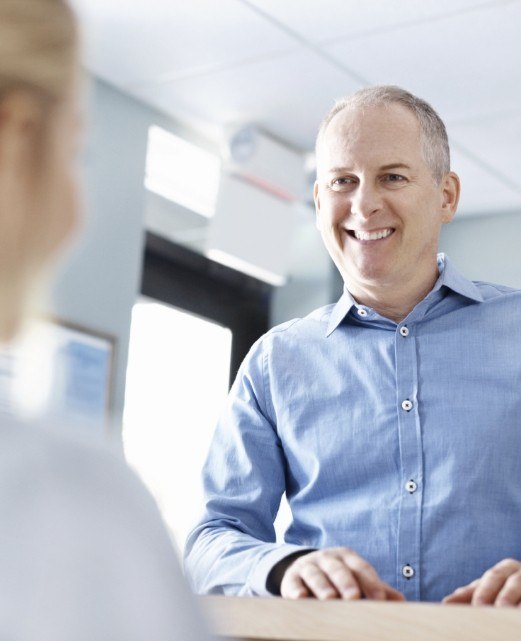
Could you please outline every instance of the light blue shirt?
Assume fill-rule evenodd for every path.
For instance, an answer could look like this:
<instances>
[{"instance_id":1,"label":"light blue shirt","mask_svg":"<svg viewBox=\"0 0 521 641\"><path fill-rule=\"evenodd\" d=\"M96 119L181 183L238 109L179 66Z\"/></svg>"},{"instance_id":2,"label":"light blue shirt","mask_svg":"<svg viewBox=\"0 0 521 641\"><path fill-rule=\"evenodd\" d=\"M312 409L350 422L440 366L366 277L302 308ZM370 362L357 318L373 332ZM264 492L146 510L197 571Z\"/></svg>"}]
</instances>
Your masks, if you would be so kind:
<instances>
[{"instance_id":1,"label":"light blue shirt","mask_svg":"<svg viewBox=\"0 0 521 641\"><path fill-rule=\"evenodd\" d=\"M199 592L267 595L266 580L271 568L286 555L307 548L349 546L370 562L384 580L403 593L408 600L438 601L506 557L521 559L521 292L507 287L467 280L440 254L440 276L432 291L398 324L359 304L346 291L339 302L274 328L254 345L242 366L217 429L204 470L206 509L202 519L187 541L186 569L194 589ZM294 517L282 544L275 543L273 523L284 490Z\"/></svg>"}]
</instances>

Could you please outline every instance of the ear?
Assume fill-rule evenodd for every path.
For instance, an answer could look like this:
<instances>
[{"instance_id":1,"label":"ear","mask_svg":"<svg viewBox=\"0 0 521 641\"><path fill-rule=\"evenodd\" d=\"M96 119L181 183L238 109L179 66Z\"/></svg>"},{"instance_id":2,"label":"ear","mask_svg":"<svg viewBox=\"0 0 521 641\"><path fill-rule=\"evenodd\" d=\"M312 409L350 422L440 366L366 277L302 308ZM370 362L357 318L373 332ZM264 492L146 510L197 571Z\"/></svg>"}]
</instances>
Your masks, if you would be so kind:
<instances>
[{"instance_id":1,"label":"ear","mask_svg":"<svg viewBox=\"0 0 521 641\"><path fill-rule=\"evenodd\" d=\"M319 219L320 211L320 203L319 188L318 181L315 181L313 189L313 195L315 206L316 217L315 221L317 229L321 230L320 229Z\"/></svg>"},{"instance_id":2,"label":"ear","mask_svg":"<svg viewBox=\"0 0 521 641\"><path fill-rule=\"evenodd\" d=\"M453 172L450 172L444 176L441 187L442 197L442 207L441 211L442 217L442 223L446 224L451 222L456 212L460 196L460 180L457 174Z\"/></svg>"}]
</instances>

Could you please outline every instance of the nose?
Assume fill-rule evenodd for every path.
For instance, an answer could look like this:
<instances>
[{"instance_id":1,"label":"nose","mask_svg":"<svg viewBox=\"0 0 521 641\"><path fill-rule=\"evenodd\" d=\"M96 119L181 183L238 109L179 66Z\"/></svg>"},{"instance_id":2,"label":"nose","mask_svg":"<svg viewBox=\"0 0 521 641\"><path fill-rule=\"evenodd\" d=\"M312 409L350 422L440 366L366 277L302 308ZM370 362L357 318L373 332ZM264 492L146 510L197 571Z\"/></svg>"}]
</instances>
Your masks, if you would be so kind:
<instances>
[{"instance_id":1,"label":"nose","mask_svg":"<svg viewBox=\"0 0 521 641\"><path fill-rule=\"evenodd\" d=\"M363 219L367 219L382 209L382 200L381 195L377 187L369 182L362 180L351 194L351 214Z\"/></svg>"}]
</instances>

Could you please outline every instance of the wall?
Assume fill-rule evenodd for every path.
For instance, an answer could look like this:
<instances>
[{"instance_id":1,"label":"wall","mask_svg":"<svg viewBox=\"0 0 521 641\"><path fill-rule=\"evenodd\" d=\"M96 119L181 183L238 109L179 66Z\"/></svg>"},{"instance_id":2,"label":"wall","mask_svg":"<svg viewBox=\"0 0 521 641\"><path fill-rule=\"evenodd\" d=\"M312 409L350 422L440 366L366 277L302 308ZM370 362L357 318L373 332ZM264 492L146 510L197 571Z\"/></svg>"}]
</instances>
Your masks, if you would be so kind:
<instances>
[{"instance_id":1,"label":"wall","mask_svg":"<svg viewBox=\"0 0 521 641\"><path fill-rule=\"evenodd\" d=\"M157 230L166 236L187 233L196 233L190 244L196 246L199 236L204 236L204 230L198 230L191 219L187 223L172 203L161 203L159 198L146 192L143 186L149 125L157 124L214 152L215 144L100 80L91 77L88 95L85 149L81 163L86 215L82 233L69 254L63 262L56 281L49 310L65 320L114 337L117 343L116 350L112 407L111 433L119 436L124 405L125 383L132 306L139 295L145 226L155 229L160 221L163 228ZM331 265L314 224L314 214L303 208L292 251L292 271L288 285L277 292L272 316L272 325L305 313L331 300L330 281Z\"/></svg>"},{"instance_id":2,"label":"wall","mask_svg":"<svg viewBox=\"0 0 521 641\"><path fill-rule=\"evenodd\" d=\"M443 227L440 245L440 250L446 252L449 257L454 260L460 270L467 276L475 280L486 280L515 287L521 288L521 212L511 212L486 216L457 218L449 225Z\"/></svg>"},{"instance_id":3,"label":"wall","mask_svg":"<svg viewBox=\"0 0 521 641\"><path fill-rule=\"evenodd\" d=\"M328 304L337 299L337 292L334 286L334 266L328 255L319 232L315 223L315 213L313 209L304 205L299 207L299 214L294 232L293 239L288 249L290 255L288 280L284 286L275 288L270 316L270 325L273 326L291 319L304 316L317 308Z\"/></svg>"},{"instance_id":4,"label":"wall","mask_svg":"<svg viewBox=\"0 0 521 641\"><path fill-rule=\"evenodd\" d=\"M144 234L144 177L148 128L150 124L160 122L162 117L133 99L101 81L93 79L88 92L86 145L82 164L86 217L82 235L61 267L52 297L51 311L65 320L114 336L117 341L113 390L111 432L119 434L124 403L125 378L132 307L139 292Z\"/></svg>"}]
</instances>

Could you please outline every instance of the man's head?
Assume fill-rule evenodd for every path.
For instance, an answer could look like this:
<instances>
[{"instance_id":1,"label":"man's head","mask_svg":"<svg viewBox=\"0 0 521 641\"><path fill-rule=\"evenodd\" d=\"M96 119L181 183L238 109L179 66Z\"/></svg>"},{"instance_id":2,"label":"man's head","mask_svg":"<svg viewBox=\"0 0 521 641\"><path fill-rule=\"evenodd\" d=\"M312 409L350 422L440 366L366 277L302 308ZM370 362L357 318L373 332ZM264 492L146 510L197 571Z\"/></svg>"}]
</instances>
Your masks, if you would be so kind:
<instances>
[{"instance_id":1,"label":"man's head","mask_svg":"<svg viewBox=\"0 0 521 641\"><path fill-rule=\"evenodd\" d=\"M376 87L364 90L338 103L322 124L317 141L317 180L314 191L318 225L327 248L353 295L368 292L395 291L406 286L419 290L431 284L437 272L436 256L441 225L450 222L456 210L459 194L459 178L450 171L447 137L443 123L431 107L407 92L395 87Z\"/></svg>"},{"instance_id":2,"label":"man's head","mask_svg":"<svg viewBox=\"0 0 521 641\"><path fill-rule=\"evenodd\" d=\"M321 145L328 126L335 116L343 110L362 110L367 108L398 104L408 109L416 116L420 129L420 134L424 157L427 164L430 168L435 179L439 183L444 175L450 171L450 152L447 133L443 122L435 110L424 100L399 87L392 85L383 85L364 88L351 95L337 101L320 125L316 141L316 154L319 155Z\"/></svg>"}]
</instances>

